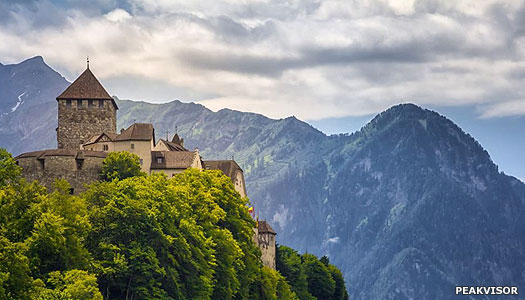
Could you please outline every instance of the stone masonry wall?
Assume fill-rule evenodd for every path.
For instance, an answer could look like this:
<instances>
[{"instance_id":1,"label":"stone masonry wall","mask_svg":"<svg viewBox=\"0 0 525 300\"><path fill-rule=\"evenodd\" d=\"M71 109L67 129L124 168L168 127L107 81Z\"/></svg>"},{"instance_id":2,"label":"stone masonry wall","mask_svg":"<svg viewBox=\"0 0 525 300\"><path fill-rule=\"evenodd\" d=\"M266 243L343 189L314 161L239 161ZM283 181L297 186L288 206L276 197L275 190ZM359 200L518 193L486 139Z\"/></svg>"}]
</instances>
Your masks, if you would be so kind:
<instances>
[{"instance_id":1,"label":"stone masonry wall","mask_svg":"<svg viewBox=\"0 0 525 300\"><path fill-rule=\"evenodd\" d=\"M51 191L54 189L53 184L57 178L66 179L74 190L75 195L85 190L84 185L91 183L100 179L100 175L103 158L99 157L85 157L81 162L81 166L77 165L77 160L72 156L47 156L41 160L32 157L18 158L18 163L23 169L23 176L29 181L37 180L45 186Z\"/></svg>"},{"instance_id":2,"label":"stone masonry wall","mask_svg":"<svg viewBox=\"0 0 525 300\"><path fill-rule=\"evenodd\" d=\"M258 245L261 251L261 258L263 265L276 270L276 243L274 234L262 233L258 233Z\"/></svg>"},{"instance_id":3,"label":"stone masonry wall","mask_svg":"<svg viewBox=\"0 0 525 300\"><path fill-rule=\"evenodd\" d=\"M73 100L58 100L58 119L57 140L59 149L80 149L80 145L86 142L90 138L95 135L103 132L116 133L116 110L111 100ZM82 105L78 107L78 101L82 101ZM102 101L103 106L99 106L100 101ZM91 107L88 101L92 101ZM70 101L70 106L68 106L68 101Z\"/></svg>"}]
</instances>

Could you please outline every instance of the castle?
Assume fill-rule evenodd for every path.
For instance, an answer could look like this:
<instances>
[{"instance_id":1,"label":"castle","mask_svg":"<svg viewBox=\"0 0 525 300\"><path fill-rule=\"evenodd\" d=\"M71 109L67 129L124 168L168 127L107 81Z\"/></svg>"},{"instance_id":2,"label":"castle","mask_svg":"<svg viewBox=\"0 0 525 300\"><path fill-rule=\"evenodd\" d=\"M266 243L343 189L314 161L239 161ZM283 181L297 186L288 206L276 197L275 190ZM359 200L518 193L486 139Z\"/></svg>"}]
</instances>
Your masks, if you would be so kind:
<instances>
[{"instance_id":1,"label":"castle","mask_svg":"<svg viewBox=\"0 0 525 300\"><path fill-rule=\"evenodd\" d=\"M15 158L18 165L22 167L22 174L29 181L38 180L49 189L53 189L53 183L58 177L67 180L71 187L70 194L77 194L85 190L86 184L99 180L103 161L109 151L126 151L136 154L139 158L142 171L148 174L163 173L170 177L189 168L216 170L220 170L231 179L236 190L242 197L246 197L245 179L241 167L233 160L203 160L197 148L192 151L184 148L184 140L175 134L171 140L156 139L153 125L148 123L135 123L117 133L116 118L118 106L89 68L89 63L86 70L61 94L56 98L58 105L57 149L43 150L20 154ZM275 269L275 232L266 221L258 221L258 226L254 230L254 242L261 248L263 264Z\"/></svg>"}]
</instances>

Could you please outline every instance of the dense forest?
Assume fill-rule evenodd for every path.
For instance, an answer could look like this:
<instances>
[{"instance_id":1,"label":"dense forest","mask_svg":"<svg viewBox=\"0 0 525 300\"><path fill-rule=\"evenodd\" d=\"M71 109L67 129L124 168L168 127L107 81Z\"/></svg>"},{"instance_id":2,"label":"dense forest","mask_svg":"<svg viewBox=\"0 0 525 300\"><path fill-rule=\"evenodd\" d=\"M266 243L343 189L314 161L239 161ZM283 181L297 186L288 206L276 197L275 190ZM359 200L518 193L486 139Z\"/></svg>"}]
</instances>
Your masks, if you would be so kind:
<instances>
[{"instance_id":1,"label":"dense forest","mask_svg":"<svg viewBox=\"0 0 525 300\"><path fill-rule=\"evenodd\" d=\"M253 241L253 228L257 225L248 212L248 199L242 197L235 191L230 179L218 171L188 170L172 178L158 174L149 176L140 172L138 157L128 153L110 153L104 162L100 181L91 184L87 191L78 196L69 194L69 183L57 179L55 189L51 194L37 182L27 182L22 178L20 169L8 151L0 149L0 299L34 299L41 300L62 299L319 299L348 299L342 274L326 257L319 259L310 254L300 255L291 248L279 245L277 253L277 271L261 266L260 251Z\"/></svg>"}]
</instances>

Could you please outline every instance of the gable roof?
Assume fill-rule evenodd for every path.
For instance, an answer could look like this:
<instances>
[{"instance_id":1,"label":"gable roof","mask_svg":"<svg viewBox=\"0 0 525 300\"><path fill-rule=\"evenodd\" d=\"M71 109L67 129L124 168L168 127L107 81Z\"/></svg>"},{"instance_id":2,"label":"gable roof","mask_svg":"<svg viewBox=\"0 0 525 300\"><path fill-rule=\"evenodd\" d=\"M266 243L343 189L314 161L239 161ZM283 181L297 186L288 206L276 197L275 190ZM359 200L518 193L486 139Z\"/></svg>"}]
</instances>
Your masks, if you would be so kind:
<instances>
[{"instance_id":1,"label":"gable roof","mask_svg":"<svg viewBox=\"0 0 525 300\"><path fill-rule=\"evenodd\" d=\"M117 136L117 134L111 133L107 133L103 132L103 133L96 135L95 135L88 139L89 140L82 145L88 145L96 143L103 137L105 136L111 141L113 141Z\"/></svg>"},{"instance_id":2,"label":"gable roof","mask_svg":"<svg viewBox=\"0 0 525 300\"><path fill-rule=\"evenodd\" d=\"M88 67L69 87L56 98L57 100L68 99L81 99L104 100L111 100L116 110L118 107L113 99L104 88Z\"/></svg>"},{"instance_id":3,"label":"gable roof","mask_svg":"<svg viewBox=\"0 0 525 300\"><path fill-rule=\"evenodd\" d=\"M222 172L233 180L235 176L237 171L243 172L243 171L237 163L233 160L211 160L207 161L203 161L205 169L217 170L221 170Z\"/></svg>"},{"instance_id":4,"label":"gable roof","mask_svg":"<svg viewBox=\"0 0 525 300\"><path fill-rule=\"evenodd\" d=\"M160 139L159 142L161 142L165 144L167 148L171 151L190 151L181 145L173 142L172 142L162 139Z\"/></svg>"},{"instance_id":5,"label":"gable roof","mask_svg":"<svg viewBox=\"0 0 525 300\"><path fill-rule=\"evenodd\" d=\"M197 151L152 151L151 154L152 156L151 169L186 169L192 167L194 162L197 157ZM163 161L159 164L156 158L163 157Z\"/></svg>"},{"instance_id":6,"label":"gable roof","mask_svg":"<svg viewBox=\"0 0 525 300\"><path fill-rule=\"evenodd\" d=\"M148 123L135 123L115 137L115 141L139 140L143 140L148 141L154 139L154 128L152 124Z\"/></svg>"},{"instance_id":7,"label":"gable roof","mask_svg":"<svg viewBox=\"0 0 525 300\"><path fill-rule=\"evenodd\" d=\"M277 234L269 224L265 221L258 221L258 230L259 234L264 233L268 233L276 235Z\"/></svg>"}]
</instances>

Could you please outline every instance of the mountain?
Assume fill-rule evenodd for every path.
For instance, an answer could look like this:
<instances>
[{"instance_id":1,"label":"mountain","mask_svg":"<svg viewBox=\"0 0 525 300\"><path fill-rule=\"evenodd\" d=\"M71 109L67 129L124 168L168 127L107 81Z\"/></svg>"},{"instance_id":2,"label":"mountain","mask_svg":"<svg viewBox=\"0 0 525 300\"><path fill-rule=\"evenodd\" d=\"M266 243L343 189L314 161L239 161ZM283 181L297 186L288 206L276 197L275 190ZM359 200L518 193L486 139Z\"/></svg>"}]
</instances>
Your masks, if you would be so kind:
<instances>
[{"instance_id":1,"label":"mountain","mask_svg":"<svg viewBox=\"0 0 525 300\"><path fill-rule=\"evenodd\" d=\"M42 57L38 56L13 65L0 65L0 138L2 147L6 147L15 154L29 150L56 147L56 134L55 130L57 126L55 97L69 85L65 78L45 64Z\"/></svg>"},{"instance_id":2,"label":"mountain","mask_svg":"<svg viewBox=\"0 0 525 300\"><path fill-rule=\"evenodd\" d=\"M276 120L257 114L240 112L227 109L214 112L198 104L175 101L163 104L118 100L118 129L135 122L153 122L158 137L164 137L167 129L173 135L176 125L188 148L198 147L205 159L230 159L233 155L245 171L248 193L260 218L269 220L278 233L278 240L303 252L329 256L331 262L343 270L352 299L452 299L455 285L505 285L524 286L525 258L525 184L501 172L478 142L449 120L435 112L410 104L394 106L376 117L359 131L349 135L328 136L294 117ZM2 106L0 146L14 153L55 146L56 106L54 98L67 86L67 82L37 57L15 65L0 65L0 102Z\"/></svg>"}]
</instances>

